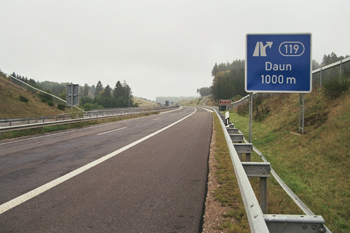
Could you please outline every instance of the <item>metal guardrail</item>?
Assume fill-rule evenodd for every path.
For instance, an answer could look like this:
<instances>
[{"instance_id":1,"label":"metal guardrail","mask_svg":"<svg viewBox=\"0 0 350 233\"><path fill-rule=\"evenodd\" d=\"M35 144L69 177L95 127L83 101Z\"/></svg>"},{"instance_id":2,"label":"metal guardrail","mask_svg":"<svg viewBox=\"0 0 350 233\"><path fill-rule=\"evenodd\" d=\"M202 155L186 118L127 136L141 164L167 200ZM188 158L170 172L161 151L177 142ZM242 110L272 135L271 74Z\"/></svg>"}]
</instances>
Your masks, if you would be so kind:
<instances>
[{"instance_id":1,"label":"metal guardrail","mask_svg":"<svg viewBox=\"0 0 350 233\"><path fill-rule=\"evenodd\" d=\"M80 118L90 118L94 116L117 115L121 115L129 113L134 112L134 113L154 110L158 110L167 109L167 107L142 107L138 108L133 107L129 108L121 108L109 109L105 109L90 111L86 111L83 113L77 113L76 115L82 114ZM23 124L38 123L42 122L43 123L46 121L51 121L66 120L71 119L71 114L69 113L64 113L66 114L62 114L55 116L50 116L30 117L20 118L4 119L0 119L0 128L2 127L1 124L7 124L4 126L11 126L14 124L12 123Z\"/></svg>"},{"instance_id":2,"label":"metal guardrail","mask_svg":"<svg viewBox=\"0 0 350 233\"><path fill-rule=\"evenodd\" d=\"M267 225L264 218L262 210L256 197L253 189L251 185L243 167L229 135L223 122L224 121L220 121L221 125L223 129L225 138L229 151L237 180L240 190L245 209L249 224L252 232L262 233L269 232ZM215 111L220 120L222 118L217 111Z\"/></svg>"},{"instance_id":3,"label":"metal guardrail","mask_svg":"<svg viewBox=\"0 0 350 233\"><path fill-rule=\"evenodd\" d=\"M224 124L224 117L217 111L215 111L221 121L220 121L233 165L246 213L250 227L251 232L278 232L291 233L300 232L307 233L316 232L320 233L325 232L330 232L328 228L325 227L323 217L321 216L314 215L310 209L283 183L284 189L289 189L289 192L287 192L303 211L307 215L287 215L267 214L267 195L265 196L264 192L267 192L267 187L266 183L269 176L270 172L281 181L283 182L272 169L265 158L263 163L250 162L250 153L252 152L251 143L244 144L239 147L234 147L240 144L234 144L229 131L233 131L235 136L236 130L232 130L233 123L227 127ZM250 183L248 177L260 177L260 205L257 199ZM241 162L242 158L238 153L247 153L246 158L247 162ZM260 157L264 158L262 154L259 152ZM258 151L255 147L254 151Z\"/></svg>"},{"instance_id":4,"label":"metal guardrail","mask_svg":"<svg viewBox=\"0 0 350 233\"><path fill-rule=\"evenodd\" d=\"M339 66L339 77L342 78L343 74L343 72L344 64L348 63L350 61L350 57L348 57L346 58L341 60L325 66L319 68L312 71L313 79L313 83L322 87L323 79L325 79L323 72L332 68ZM319 84L317 84L317 79L313 76L318 73L319 73ZM350 68L349 68L350 66L347 67L349 73ZM336 72L334 73L332 73L332 75L336 74Z\"/></svg>"},{"instance_id":5,"label":"metal guardrail","mask_svg":"<svg viewBox=\"0 0 350 233\"><path fill-rule=\"evenodd\" d=\"M350 61L350 57L343 59L339 61L333 63L319 68L312 71L312 75L313 74L329 69L339 65L341 66L341 65Z\"/></svg>"},{"instance_id":6,"label":"metal guardrail","mask_svg":"<svg viewBox=\"0 0 350 233\"><path fill-rule=\"evenodd\" d=\"M145 111L131 112L120 114L111 114L103 115L103 114L92 117L73 119L65 120L49 122L45 122L32 124L20 125L10 126L4 127L0 127L0 133L13 131L29 129L46 127L47 126L52 126L66 124L70 124L80 122L95 120L107 118L111 118L120 116L124 116L137 114L141 114L154 112L158 112L170 109L176 108L178 106L174 106L170 107L164 107L156 109ZM98 114L97 111L96 114Z\"/></svg>"}]
</instances>

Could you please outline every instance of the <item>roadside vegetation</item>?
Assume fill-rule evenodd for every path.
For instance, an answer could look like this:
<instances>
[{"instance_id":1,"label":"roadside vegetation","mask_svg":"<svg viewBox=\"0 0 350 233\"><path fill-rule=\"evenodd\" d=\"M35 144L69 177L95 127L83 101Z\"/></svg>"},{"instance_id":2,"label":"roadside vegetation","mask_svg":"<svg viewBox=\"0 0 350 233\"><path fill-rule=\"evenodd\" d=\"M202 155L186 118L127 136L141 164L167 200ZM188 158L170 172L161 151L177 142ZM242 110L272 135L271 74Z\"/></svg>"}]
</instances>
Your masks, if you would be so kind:
<instances>
[{"instance_id":1,"label":"roadside vegetation","mask_svg":"<svg viewBox=\"0 0 350 233\"><path fill-rule=\"evenodd\" d=\"M204 226L205 227L204 232L235 232L239 233L250 232L248 222L245 213L245 211L236 177L233 168L226 142L224 136L220 121L216 114L213 114L214 123L213 126L213 142L210 156L214 156L215 162L210 163L210 171L214 173L209 175L209 177L215 177L214 180L209 180L210 187L208 187L209 196L213 195L215 202L218 202L220 207L214 207L217 205L207 200L207 207L205 217L206 215ZM217 216L217 212L219 212L219 216Z\"/></svg>"},{"instance_id":2,"label":"roadside vegetation","mask_svg":"<svg viewBox=\"0 0 350 233\"><path fill-rule=\"evenodd\" d=\"M349 232L350 226L350 176L349 172L350 166L349 150L350 146L350 97L347 79L342 80L329 81L338 83L330 87L325 84L323 88L319 88L311 93L305 95L305 134L297 134L299 123L299 94L278 94L268 98L258 98L254 104L253 145L261 151L281 178L316 215L324 216L326 226L333 232ZM269 190L268 213L299 214L303 214L289 198L274 194L275 185L273 179L269 177L268 192ZM247 139L249 124L247 106L243 106L230 113L231 120L244 134ZM259 157L255 155L254 160L260 162ZM342 88L332 88L338 85ZM257 185L253 183L253 188Z\"/></svg>"}]
</instances>

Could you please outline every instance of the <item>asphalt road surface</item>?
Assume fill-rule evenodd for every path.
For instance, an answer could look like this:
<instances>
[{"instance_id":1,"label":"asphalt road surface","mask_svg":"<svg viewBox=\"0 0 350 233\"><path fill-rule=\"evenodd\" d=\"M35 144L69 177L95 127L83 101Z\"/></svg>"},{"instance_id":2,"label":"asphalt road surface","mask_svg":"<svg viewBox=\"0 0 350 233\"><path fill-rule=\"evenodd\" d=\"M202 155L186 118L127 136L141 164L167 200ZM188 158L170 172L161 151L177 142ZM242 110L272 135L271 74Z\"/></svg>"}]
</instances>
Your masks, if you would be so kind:
<instances>
[{"instance_id":1,"label":"asphalt road surface","mask_svg":"<svg viewBox=\"0 0 350 233\"><path fill-rule=\"evenodd\" d=\"M0 141L0 232L200 232L206 191L209 149L212 130L212 114L203 108L184 107L179 109L161 114L78 129L30 137Z\"/></svg>"}]
</instances>

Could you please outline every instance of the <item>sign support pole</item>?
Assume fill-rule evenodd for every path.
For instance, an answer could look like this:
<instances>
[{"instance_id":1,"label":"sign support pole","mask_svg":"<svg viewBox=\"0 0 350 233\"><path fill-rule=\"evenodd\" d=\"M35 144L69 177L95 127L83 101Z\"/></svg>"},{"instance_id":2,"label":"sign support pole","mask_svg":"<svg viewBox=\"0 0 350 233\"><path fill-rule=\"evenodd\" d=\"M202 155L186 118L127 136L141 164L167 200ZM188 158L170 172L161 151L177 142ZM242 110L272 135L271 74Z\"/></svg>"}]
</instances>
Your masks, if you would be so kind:
<instances>
[{"instance_id":1,"label":"sign support pole","mask_svg":"<svg viewBox=\"0 0 350 233\"><path fill-rule=\"evenodd\" d=\"M71 110L73 110L74 104L73 95L74 97L73 84L72 82L71 84L71 92L72 96L71 99L72 101Z\"/></svg>"},{"instance_id":2,"label":"sign support pole","mask_svg":"<svg viewBox=\"0 0 350 233\"><path fill-rule=\"evenodd\" d=\"M299 133L304 134L304 123L305 107L305 94L301 94L300 92L299 97L299 129Z\"/></svg>"},{"instance_id":3,"label":"sign support pole","mask_svg":"<svg viewBox=\"0 0 350 233\"><path fill-rule=\"evenodd\" d=\"M253 109L253 95L251 92L249 95L249 143L252 143L252 125Z\"/></svg>"}]
</instances>

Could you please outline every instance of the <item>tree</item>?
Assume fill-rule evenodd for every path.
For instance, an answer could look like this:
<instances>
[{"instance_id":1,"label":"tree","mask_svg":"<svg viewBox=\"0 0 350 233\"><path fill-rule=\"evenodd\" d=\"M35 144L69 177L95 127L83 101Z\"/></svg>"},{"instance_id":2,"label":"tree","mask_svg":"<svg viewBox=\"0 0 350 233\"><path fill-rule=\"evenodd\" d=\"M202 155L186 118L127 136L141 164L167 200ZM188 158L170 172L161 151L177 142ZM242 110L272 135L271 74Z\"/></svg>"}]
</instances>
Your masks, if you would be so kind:
<instances>
[{"instance_id":1,"label":"tree","mask_svg":"<svg viewBox=\"0 0 350 233\"><path fill-rule=\"evenodd\" d=\"M216 62L212 70L212 76L215 77L215 76L218 72L218 70L219 72L218 67Z\"/></svg>"},{"instance_id":2,"label":"tree","mask_svg":"<svg viewBox=\"0 0 350 233\"><path fill-rule=\"evenodd\" d=\"M95 85L93 85L90 87L89 94L93 96L94 96L96 88Z\"/></svg>"},{"instance_id":3,"label":"tree","mask_svg":"<svg viewBox=\"0 0 350 233\"><path fill-rule=\"evenodd\" d=\"M211 87L203 87L199 89L197 89L198 94L199 92L201 96L201 97L210 95L211 93Z\"/></svg>"},{"instance_id":4,"label":"tree","mask_svg":"<svg viewBox=\"0 0 350 233\"><path fill-rule=\"evenodd\" d=\"M118 98L123 96L123 92L124 92L122 84L121 85L120 81L117 81L117 82L114 89L113 93L113 97L114 95L115 99L119 99Z\"/></svg>"},{"instance_id":5,"label":"tree","mask_svg":"<svg viewBox=\"0 0 350 233\"><path fill-rule=\"evenodd\" d=\"M98 81L97 85L96 86L95 93L95 97L97 97L100 93L101 92L104 90L103 86L101 82L102 81Z\"/></svg>"},{"instance_id":6,"label":"tree","mask_svg":"<svg viewBox=\"0 0 350 233\"><path fill-rule=\"evenodd\" d=\"M109 85L107 85L102 95L102 96L106 98L110 98L111 96L111 89Z\"/></svg>"},{"instance_id":7,"label":"tree","mask_svg":"<svg viewBox=\"0 0 350 233\"><path fill-rule=\"evenodd\" d=\"M231 99L238 95L243 96L247 94L244 88L244 74L245 64L244 60L236 60L231 63L226 64L222 63L218 66L218 70L219 70L216 74L213 79L213 83L211 88L211 92L215 100L224 99Z\"/></svg>"},{"instance_id":8,"label":"tree","mask_svg":"<svg viewBox=\"0 0 350 233\"><path fill-rule=\"evenodd\" d=\"M58 95L58 97L64 100L66 100L66 87L62 92L62 93Z\"/></svg>"},{"instance_id":9,"label":"tree","mask_svg":"<svg viewBox=\"0 0 350 233\"><path fill-rule=\"evenodd\" d=\"M85 83L84 86L82 94L83 97L87 97L89 94L90 86L89 88L88 84Z\"/></svg>"}]
</instances>

